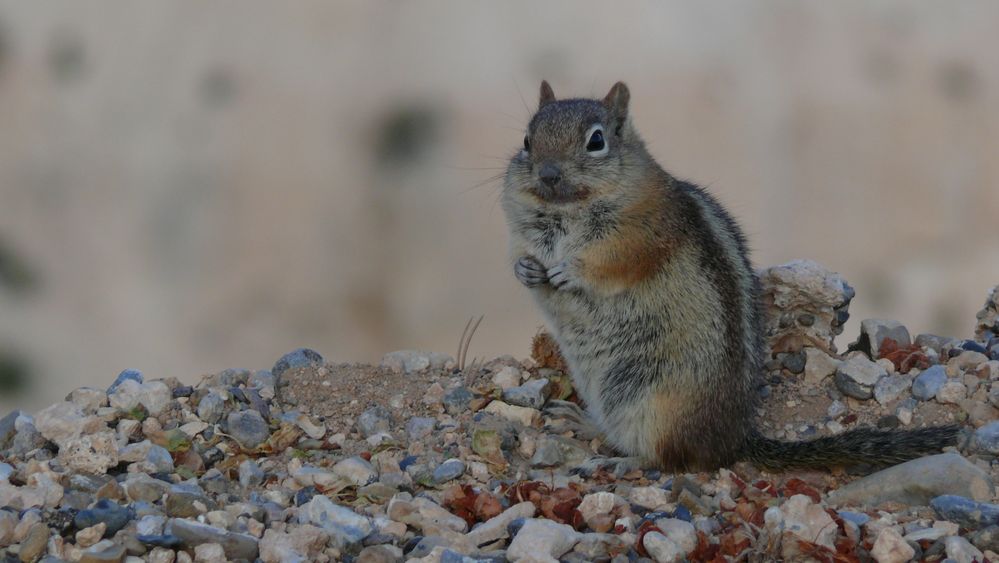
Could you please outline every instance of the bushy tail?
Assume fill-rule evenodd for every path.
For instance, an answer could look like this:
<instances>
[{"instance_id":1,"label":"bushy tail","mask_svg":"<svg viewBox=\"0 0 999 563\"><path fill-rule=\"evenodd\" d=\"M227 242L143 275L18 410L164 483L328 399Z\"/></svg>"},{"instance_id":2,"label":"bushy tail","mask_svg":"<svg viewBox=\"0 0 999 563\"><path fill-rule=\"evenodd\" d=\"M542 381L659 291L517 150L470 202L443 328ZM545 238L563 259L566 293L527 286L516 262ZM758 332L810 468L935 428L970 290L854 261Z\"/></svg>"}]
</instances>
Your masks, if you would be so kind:
<instances>
[{"instance_id":1,"label":"bushy tail","mask_svg":"<svg viewBox=\"0 0 999 563\"><path fill-rule=\"evenodd\" d=\"M880 430L872 428L859 428L839 434L806 441L786 442L767 438L756 432L750 439L743 459L770 470L783 470L793 468L824 468L862 464L878 466L892 465L939 451L943 448L955 444L959 426L948 425L907 430Z\"/></svg>"}]
</instances>

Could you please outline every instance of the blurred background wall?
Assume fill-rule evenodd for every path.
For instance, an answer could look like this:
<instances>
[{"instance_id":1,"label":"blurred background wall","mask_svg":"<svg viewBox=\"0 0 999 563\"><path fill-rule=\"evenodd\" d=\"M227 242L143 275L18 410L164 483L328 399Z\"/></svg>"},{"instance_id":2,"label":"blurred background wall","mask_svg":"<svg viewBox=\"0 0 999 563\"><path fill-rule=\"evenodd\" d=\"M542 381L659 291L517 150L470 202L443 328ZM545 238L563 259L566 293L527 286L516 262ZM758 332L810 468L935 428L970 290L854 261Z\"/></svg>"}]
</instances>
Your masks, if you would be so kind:
<instances>
[{"instance_id":1,"label":"blurred background wall","mask_svg":"<svg viewBox=\"0 0 999 563\"><path fill-rule=\"evenodd\" d=\"M374 361L391 349L422 348L453 352L467 318L484 313L471 355L525 354L540 320L506 265L506 235L495 178L520 142L541 78L550 79L558 95L603 95L616 79L630 83L634 118L661 163L677 175L707 185L745 225L760 266L806 256L842 273L858 292L841 346L854 338L860 317L896 317L914 330L968 336L988 289L999 281L999 18L999 3L986 0L952 3L915 1L617 2L463 2L33 1L0 0L0 406L33 408L58 400L76 385L105 385L125 366L193 382L198 375L228 367L265 367L294 346L311 346L335 361Z\"/></svg>"}]
</instances>

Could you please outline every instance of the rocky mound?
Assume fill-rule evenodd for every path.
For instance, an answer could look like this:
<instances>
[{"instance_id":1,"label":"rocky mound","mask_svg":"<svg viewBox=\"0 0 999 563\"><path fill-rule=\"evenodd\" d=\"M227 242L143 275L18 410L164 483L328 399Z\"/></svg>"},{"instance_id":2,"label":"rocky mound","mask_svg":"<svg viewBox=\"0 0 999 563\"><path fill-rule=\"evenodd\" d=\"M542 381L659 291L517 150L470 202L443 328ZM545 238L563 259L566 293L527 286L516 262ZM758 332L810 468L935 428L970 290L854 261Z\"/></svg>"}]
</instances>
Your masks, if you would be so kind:
<instances>
[{"instance_id":1,"label":"rocky mound","mask_svg":"<svg viewBox=\"0 0 999 563\"><path fill-rule=\"evenodd\" d=\"M472 367L443 354L403 351L387 355L380 366L330 363L312 350L297 350L281 358L270 370L224 370L188 387L174 379L148 380L138 371L126 370L106 389L77 388L61 403L31 415L16 410L0 420L0 556L5 561L355 561L359 562L586 561L824 561L999 561L999 505L994 484L999 476L999 329L994 322L997 290L979 316L974 341L911 334L898 322L868 319L845 355L836 354L831 337L843 328L853 290L837 276L810 262L795 262L762 272L769 310L772 356L762 387L761 427L774 438L800 439L831 434L861 425L912 427L955 422L965 427L956 449L877 471L860 467L769 475L747 464L709 473L670 475L605 456L599 436L578 435L565 420L544 411L552 402L576 400L556 347L543 334L536 337L532 359L505 357Z\"/></svg>"}]
</instances>

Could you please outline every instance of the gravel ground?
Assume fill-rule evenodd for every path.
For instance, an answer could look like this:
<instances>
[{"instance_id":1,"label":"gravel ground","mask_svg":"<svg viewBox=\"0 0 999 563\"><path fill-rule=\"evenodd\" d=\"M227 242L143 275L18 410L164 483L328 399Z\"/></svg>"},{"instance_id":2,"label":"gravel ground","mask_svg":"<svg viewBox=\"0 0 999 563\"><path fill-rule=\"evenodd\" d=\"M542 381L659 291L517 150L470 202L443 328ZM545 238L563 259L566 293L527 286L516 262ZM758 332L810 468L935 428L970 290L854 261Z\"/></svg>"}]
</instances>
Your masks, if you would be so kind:
<instances>
[{"instance_id":1,"label":"gravel ground","mask_svg":"<svg viewBox=\"0 0 999 563\"><path fill-rule=\"evenodd\" d=\"M557 352L543 334L535 337L534 358L504 357L463 369L448 355L405 350L386 355L380 366L332 363L310 350L291 351L268 370L225 370L188 387L174 379L152 380L131 369L121 373L108 389L76 389L61 403L31 415L17 410L0 419L0 553L2 561L415 561L438 562L503 561L969 561L999 560L999 506L994 485L999 479L999 331L995 290L979 316L974 340L910 334L899 322L869 319L848 351L837 353L830 340L845 317L852 288L829 283L830 273L800 264L786 271L769 271L771 317L774 322L759 422L768 436L801 440L867 425L908 428L944 423L962 424L961 442L949 451L885 469L853 467L769 475L746 463L709 473L669 474L606 457L599 437L577 433L564 419L545 413L552 402L577 400ZM800 298L817 293L813 281L833 290L820 300Z\"/></svg>"}]
</instances>

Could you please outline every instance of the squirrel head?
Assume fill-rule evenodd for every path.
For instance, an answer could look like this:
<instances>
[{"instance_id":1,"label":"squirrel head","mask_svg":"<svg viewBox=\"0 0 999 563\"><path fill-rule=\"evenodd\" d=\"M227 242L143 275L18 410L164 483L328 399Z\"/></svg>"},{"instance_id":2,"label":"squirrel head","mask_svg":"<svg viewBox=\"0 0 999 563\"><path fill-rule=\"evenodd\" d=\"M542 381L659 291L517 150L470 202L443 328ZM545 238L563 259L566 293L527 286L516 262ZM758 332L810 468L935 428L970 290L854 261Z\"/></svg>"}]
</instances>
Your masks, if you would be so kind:
<instances>
[{"instance_id":1,"label":"squirrel head","mask_svg":"<svg viewBox=\"0 0 999 563\"><path fill-rule=\"evenodd\" d=\"M640 160L646 159L644 147L628 116L629 90L623 82L616 83L602 100L577 98L557 100L550 85L543 80L540 90L539 107L529 123L523 146L511 160L507 173L505 187L513 196L531 199L540 204L564 205L596 198L625 197L629 177L640 173Z\"/></svg>"}]
</instances>

